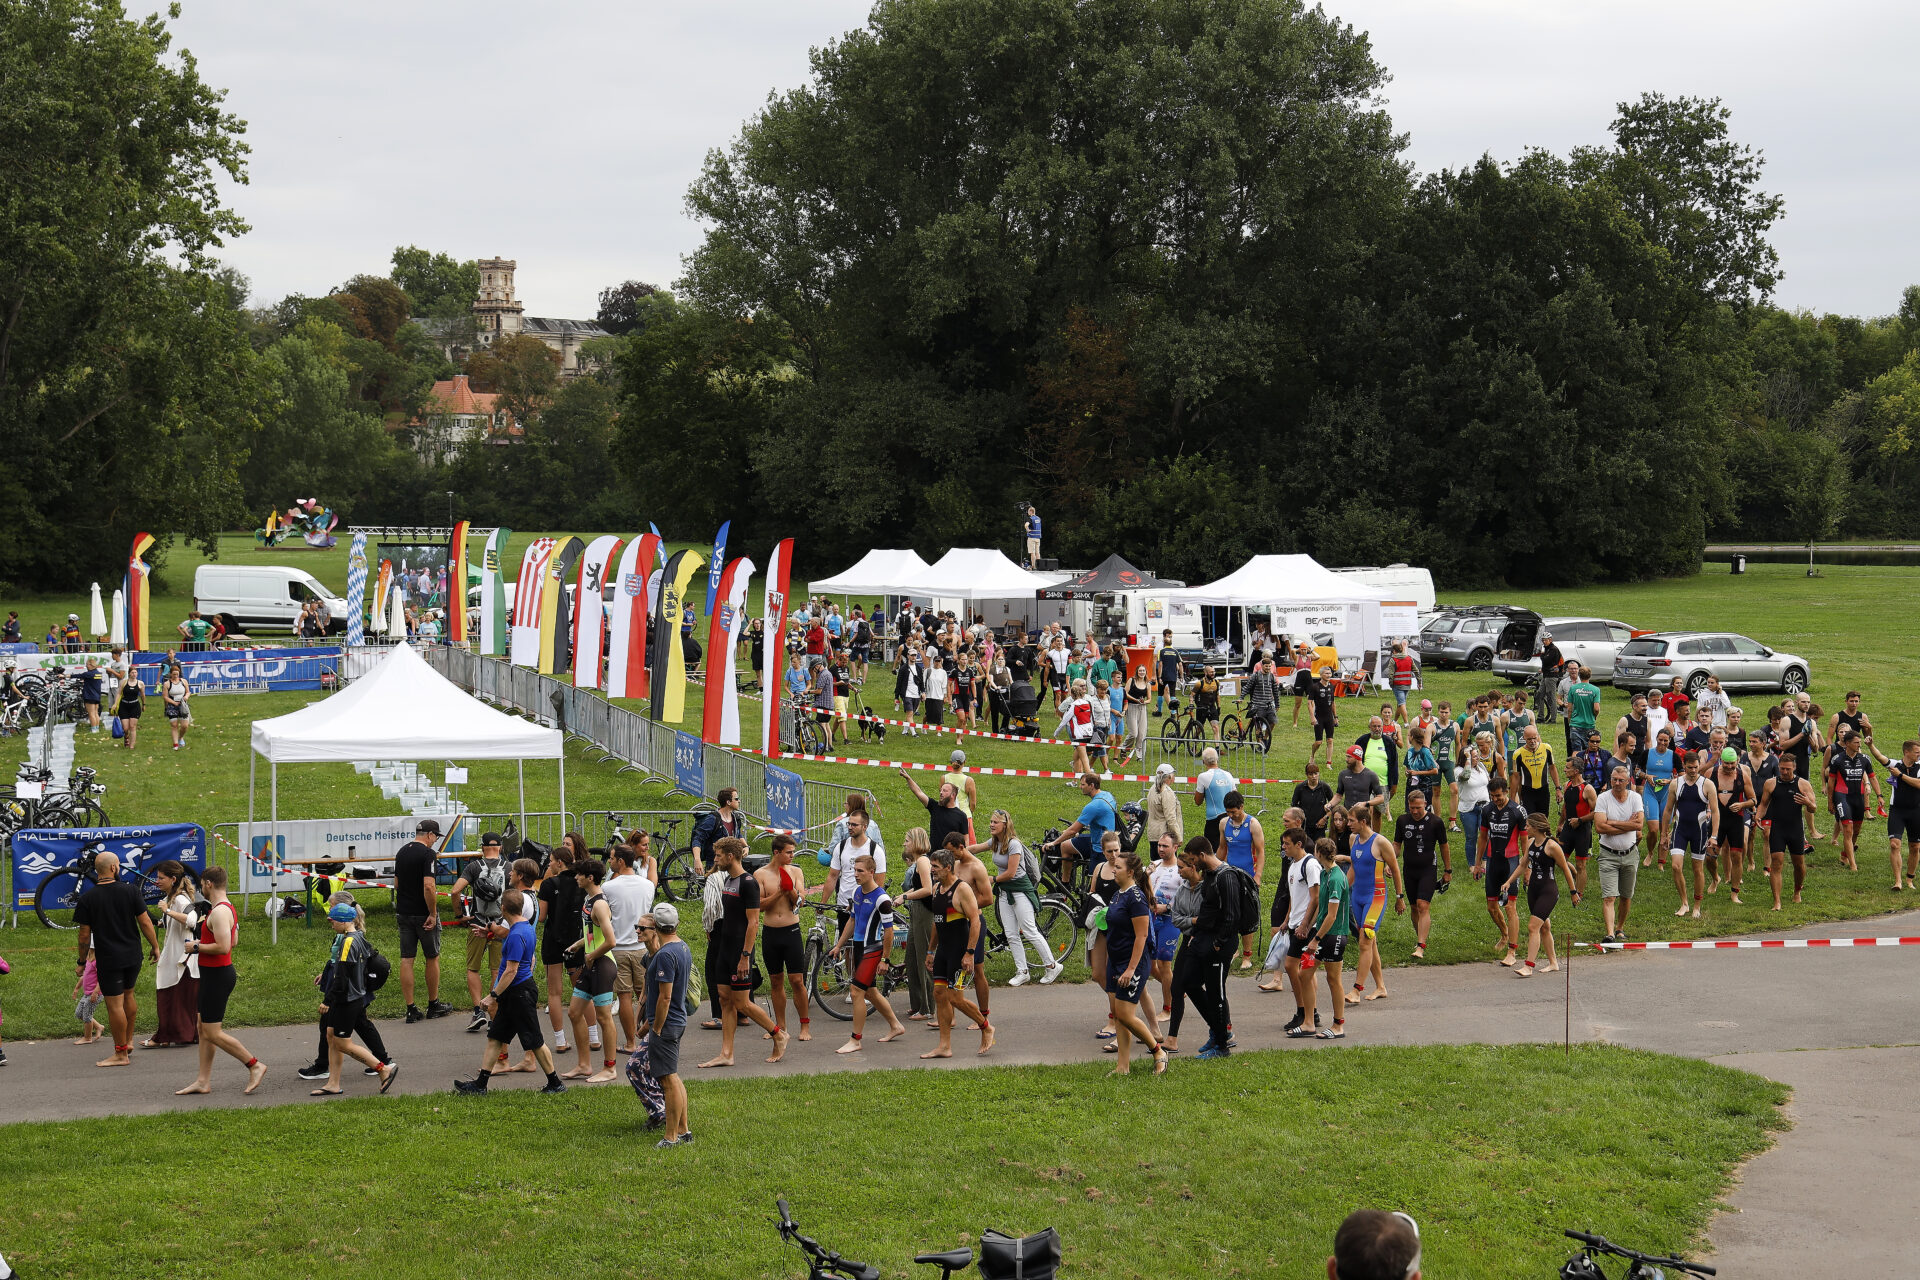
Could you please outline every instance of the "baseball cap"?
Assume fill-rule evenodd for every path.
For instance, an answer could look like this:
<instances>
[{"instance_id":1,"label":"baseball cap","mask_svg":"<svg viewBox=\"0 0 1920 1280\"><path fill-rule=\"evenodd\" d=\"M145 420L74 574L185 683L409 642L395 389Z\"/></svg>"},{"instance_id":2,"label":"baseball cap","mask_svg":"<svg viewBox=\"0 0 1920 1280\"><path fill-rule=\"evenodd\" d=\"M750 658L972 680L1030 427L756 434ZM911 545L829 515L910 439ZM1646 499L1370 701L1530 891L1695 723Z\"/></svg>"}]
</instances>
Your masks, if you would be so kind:
<instances>
[{"instance_id":1,"label":"baseball cap","mask_svg":"<svg viewBox=\"0 0 1920 1280\"><path fill-rule=\"evenodd\" d=\"M965 764L967 759L966 754L963 750L957 749L950 753L949 762L956 765Z\"/></svg>"},{"instance_id":2,"label":"baseball cap","mask_svg":"<svg viewBox=\"0 0 1920 1280\"><path fill-rule=\"evenodd\" d=\"M659 928L676 931L679 923L679 911L675 906L669 903L657 903L650 912Z\"/></svg>"},{"instance_id":3,"label":"baseball cap","mask_svg":"<svg viewBox=\"0 0 1920 1280\"><path fill-rule=\"evenodd\" d=\"M440 829L438 821L430 818L421 820L416 826L416 833L428 833L436 835L440 834Z\"/></svg>"},{"instance_id":4,"label":"baseball cap","mask_svg":"<svg viewBox=\"0 0 1920 1280\"><path fill-rule=\"evenodd\" d=\"M499 832L491 831L485 831L480 838L480 844L482 848L489 845L498 845L502 843L502 837Z\"/></svg>"},{"instance_id":5,"label":"baseball cap","mask_svg":"<svg viewBox=\"0 0 1920 1280\"><path fill-rule=\"evenodd\" d=\"M1156 776L1165 777L1171 776L1175 773L1174 768L1170 763L1162 763L1155 770Z\"/></svg>"}]
</instances>

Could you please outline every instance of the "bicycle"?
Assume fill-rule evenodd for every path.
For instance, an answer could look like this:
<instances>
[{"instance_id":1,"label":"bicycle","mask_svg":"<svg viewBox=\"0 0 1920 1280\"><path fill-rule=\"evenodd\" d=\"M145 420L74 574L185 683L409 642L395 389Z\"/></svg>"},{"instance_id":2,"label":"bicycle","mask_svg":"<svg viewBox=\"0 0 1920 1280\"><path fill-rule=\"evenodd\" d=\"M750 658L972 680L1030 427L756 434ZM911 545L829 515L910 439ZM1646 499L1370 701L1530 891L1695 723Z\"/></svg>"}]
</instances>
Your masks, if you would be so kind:
<instances>
[{"instance_id":1,"label":"bicycle","mask_svg":"<svg viewBox=\"0 0 1920 1280\"><path fill-rule=\"evenodd\" d=\"M850 1021L856 996L852 981L848 954L844 949L835 954L839 933L839 909L834 903L809 900L801 904L814 910L815 916L808 932L804 955L809 999L813 1005L838 1021ZM886 969L876 975L874 990L884 999L890 998L892 992L906 985L907 971L904 953L907 930L905 914L895 916L894 947L901 955L889 955Z\"/></svg>"},{"instance_id":2,"label":"bicycle","mask_svg":"<svg viewBox=\"0 0 1920 1280\"><path fill-rule=\"evenodd\" d=\"M1241 716L1235 713L1227 713L1221 721L1221 738L1223 743L1235 746L1244 746L1261 755L1271 750L1275 717L1273 712L1255 720L1250 712L1244 722Z\"/></svg>"},{"instance_id":3,"label":"bicycle","mask_svg":"<svg viewBox=\"0 0 1920 1280\"><path fill-rule=\"evenodd\" d=\"M989 1231L982 1236L979 1269L982 1280L1055 1280L1060 1254L1059 1235L1050 1228L1041 1233L1018 1239ZM788 1202L782 1197L775 1199L779 1215L778 1232L784 1242L796 1245L808 1264L808 1280L879 1280L881 1273L877 1267L841 1256L803 1234L792 1218ZM937 1266L941 1271L940 1280L946 1280L974 1265L975 1253L969 1247L934 1253L915 1254L913 1260L916 1265Z\"/></svg>"},{"instance_id":4,"label":"bicycle","mask_svg":"<svg viewBox=\"0 0 1920 1280\"><path fill-rule=\"evenodd\" d=\"M793 718L796 750L799 755L829 755L829 744L822 727L815 718L816 711L799 698L789 698L786 705Z\"/></svg>"},{"instance_id":5,"label":"bicycle","mask_svg":"<svg viewBox=\"0 0 1920 1280\"><path fill-rule=\"evenodd\" d=\"M65 828L109 825L104 810L89 798L72 792L46 789L52 778L51 770L24 764L19 769L18 782L23 783L40 783L43 792L38 799L20 798L17 793L7 796L0 806L0 838L10 839L18 830L40 828ZM103 791L92 784L93 770L83 767L71 778L68 786Z\"/></svg>"},{"instance_id":6,"label":"bicycle","mask_svg":"<svg viewBox=\"0 0 1920 1280\"><path fill-rule=\"evenodd\" d=\"M98 883L96 859L101 852L114 852L122 861L119 878L136 886L144 897L159 894L159 886L140 866L140 859L154 850L153 842L122 842L119 848L110 850L108 841L97 841L84 848L72 862L47 875L36 889L32 906L35 913L45 928L67 930L77 928L71 916L84 894Z\"/></svg>"},{"instance_id":7,"label":"bicycle","mask_svg":"<svg viewBox=\"0 0 1920 1280\"><path fill-rule=\"evenodd\" d=\"M1606 1273L1598 1266L1597 1255L1625 1258L1630 1264L1624 1280L1664 1280L1664 1267L1702 1276L1717 1275L1715 1267L1704 1264L1688 1262L1677 1257L1651 1255L1614 1244L1601 1236L1566 1229L1563 1234L1583 1244L1581 1252L1562 1265L1559 1273L1563 1280L1607 1280Z\"/></svg>"},{"instance_id":8,"label":"bicycle","mask_svg":"<svg viewBox=\"0 0 1920 1280\"><path fill-rule=\"evenodd\" d=\"M684 846L675 846L674 831L690 819L684 818L665 818L660 823L666 830L650 832L651 840L658 846L659 888L668 902L698 901L703 893L705 876L696 863L691 842Z\"/></svg>"}]
</instances>

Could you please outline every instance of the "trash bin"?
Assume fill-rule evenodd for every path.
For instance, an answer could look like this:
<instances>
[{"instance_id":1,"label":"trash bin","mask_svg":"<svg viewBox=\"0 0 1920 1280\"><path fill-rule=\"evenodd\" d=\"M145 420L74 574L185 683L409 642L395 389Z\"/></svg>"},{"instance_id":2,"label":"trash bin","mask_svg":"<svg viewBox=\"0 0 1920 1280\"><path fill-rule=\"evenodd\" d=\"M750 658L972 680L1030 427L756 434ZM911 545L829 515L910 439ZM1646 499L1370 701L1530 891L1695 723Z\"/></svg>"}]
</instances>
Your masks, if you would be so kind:
<instances>
[{"instance_id":1,"label":"trash bin","mask_svg":"<svg viewBox=\"0 0 1920 1280\"><path fill-rule=\"evenodd\" d=\"M1735 554L1731 556L1730 574L1739 575L1746 573L1747 559L1745 555Z\"/></svg>"}]
</instances>

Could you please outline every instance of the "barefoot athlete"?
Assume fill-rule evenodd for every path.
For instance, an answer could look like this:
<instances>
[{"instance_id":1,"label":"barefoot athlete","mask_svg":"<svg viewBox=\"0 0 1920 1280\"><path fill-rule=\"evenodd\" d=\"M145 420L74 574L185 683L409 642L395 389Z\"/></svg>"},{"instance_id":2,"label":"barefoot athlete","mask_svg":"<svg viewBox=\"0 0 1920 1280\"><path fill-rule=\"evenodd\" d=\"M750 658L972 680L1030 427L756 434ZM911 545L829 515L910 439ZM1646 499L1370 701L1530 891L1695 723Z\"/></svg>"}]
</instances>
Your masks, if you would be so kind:
<instances>
[{"instance_id":1,"label":"barefoot athlete","mask_svg":"<svg viewBox=\"0 0 1920 1280\"><path fill-rule=\"evenodd\" d=\"M730 835L715 842L712 852L717 870L726 876L722 889L722 916L710 943L719 948L719 957L711 971L725 976L721 992L722 1047L718 1055L698 1065L703 1068L734 1066L734 1044L740 1018L744 1016L773 1036L773 1053L765 1060L778 1063L788 1048L789 1036L752 998L752 957L759 930L761 900L758 881L743 869L746 841Z\"/></svg>"},{"instance_id":2,"label":"barefoot athlete","mask_svg":"<svg viewBox=\"0 0 1920 1280\"><path fill-rule=\"evenodd\" d=\"M1720 810L1717 837L1722 863L1722 872L1728 882L1730 902L1736 905L1744 905L1740 897L1744 872L1748 817L1754 803L1755 789L1737 751L1730 745L1722 748L1712 775L1712 781Z\"/></svg>"},{"instance_id":3,"label":"barefoot athlete","mask_svg":"<svg viewBox=\"0 0 1920 1280\"><path fill-rule=\"evenodd\" d=\"M1525 874L1529 916L1528 954L1524 964L1516 967L1515 976L1523 979L1533 975L1543 938L1548 958L1547 971L1559 971L1549 916L1558 902L1558 877L1571 880L1571 873L1559 842L1548 838L1551 823L1545 813L1530 814L1527 821L1528 841L1525 859L1517 861L1508 881L1508 890Z\"/></svg>"},{"instance_id":4,"label":"barefoot athlete","mask_svg":"<svg viewBox=\"0 0 1920 1280\"><path fill-rule=\"evenodd\" d=\"M133 1032L137 1017L136 987L143 962L141 941L144 937L146 955L158 959L159 942L155 928L147 912L142 891L119 877L120 863L116 854L104 851L95 857L95 886L78 900L72 917L77 929L76 974L84 973L90 947L94 952L99 988L108 1008L113 1049L109 1057L94 1064L100 1067L129 1066Z\"/></svg>"},{"instance_id":5,"label":"barefoot athlete","mask_svg":"<svg viewBox=\"0 0 1920 1280\"><path fill-rule=\"evenodd\" d=\"M849 970L855 993L852 1013L853 1025L849 1041L835 1051L844 1055L862 1050L868 1004L882 1014L889 1026L889 1033L879 1039L884 1044L905 1035L905 1028L896 1016L888 999L874 988L880 970L889 968L895 927L893 904L884 884L877 878L873 856L859 853L853 860L857 886L847 905L846 921L831 953L836 957L851 944Z\"/></svg>"},{"instance_id":6,"label":"barefoot athlete","mask_svg":"<svg viewBox=\"0 0 1920 1280\"><path fill-rule=\"evenodd\" d=\"M928 900L935 919L935 944L926 961L934 985L939 1042L934 1050L919 1055L924 1059L951 1058L953 1025L956 1010L969 1016L981 1030L980 1056L990 1051L995 1037L984 1013L964 996L965 975L976 966L974 949L982 933L979 902L970 884L959 877L954 849L949 845L933 852L930 859L935 889Z\"/></svg>"},{"instance_id":7,"label":"barefoot athlete","mask_svg":"<svg viewBox=\"0 0 1920 1280\"><path fill-rule=\"evenodd\" d=\"M1430 810L1426 793L1417 790L1407 793L1408 811L1396 819L1393 843L1400 858L1416 936L1413 959L1423 959L1431 926L1432 902L1437 890L1451 883L1451 861L1447 825L1437 812ZM1436 869L1436 854L1440 866Z\"/></svg>"},{"instance_id":8,"label":"barefoot athlete","mask_svg":"<svg viewBox=\"0 0 1920 1280\"><path fill-rule=\"evenodd\" d=\"M1767 781L1760 796L1759 811L1768 823L1768 872L1773 898L1773 910L1782 910L1782 856L1792 859L1794 884L1793 901L1797 904L1802 901L1806 857L1811 851L1803 825L1804 815L1814 813L1817 803L1810 784L1798 775L1798 759L1790 752L1779 756L1777 775Z\"/></svg>"},{"instance_id":9,"label":"barefoot athlete","mask_svg":"<svg viewBox=\"0 0 1920 1280\"><path fill-rule=\"evenodd\" d=\"M1393 907L1396 914L1405 912L1405 894L1394 846L1374 830L1374 814L1369 806L1355 806L1350 815L1354 836L1349 850L1352 868L1351 912L1361 942L1350 1003L1387 997L1378 946L1378 931L1387 900L1386 884L1376 868L1383 866L1394 883ZM1365 991L1365 982L1370 973L1376 989L1370 994Z\"/></svg>"},{"instance_id":10,"label":"barefoot athlete","mask_svg":"<svg viewBox=\"0 0 1920 1280\"><path fill-rule=\"evenodd\" d=\"M1514 866L1521 857L1527 813L1509 799L1506 779L1495 777L1488 784L1489 799L1481 808L1479 820L1480 843L1476 873L1483 877L1488 912L1500 933L1501 965L1511 967L1517 962L1518 940L1518 913L1515 898L1506 888Z\"/></svg>"},{"instance_id":11,"label":"barefoot athlete","mask_svg":"<svg viewBox=\"0 0 1920 1280\"><path fill-rule=\"evenodd\" d=\"M773 838L769 863L754 874L761 890L761 951L769 982L774 1023L781 1031L786 1029L786 1001L790 987L798 1022L798 1040L811 1041L805 983L804 944L796 906L806 892L804 872L794 864L795 837L780 833Z\"/></svg>"},{"instance_id":12,"label":"barefoot athlete","mask_svg":"<svg viewBox=\"0 0 1920 1280\"><path fill-rule=\"evenodd\" d=\"M576 974L569 1009L578 1066L563 1074L562 1079L585 1079L589 1084L614 1080L615 994L616 971L612 953L614 935L610 907L600 888L607 874L603 862L591 857L574 862L571 870L581 890L581 937L567 949L582 954L582 963ZM592 1070L589 1024L597 1024L604 1061L601 1071Z\"/></svg>"},{"instance_id":13,"label":"barefoot athlete","mask_svg":"<svg viewBox=\"0 0 1920 1280\"><path fill-rule=\"evenodd\" d=\"M250 1095L258 1088L268 1069L224 1028L227 1006L237 981L232 958L239 928L237 912L226 893L227 871L215 865L203 872L202 885L210 904L208 915L200 924L197 939L186 942L186 954L199 960L200 978L198 993L198 1027L199 1071L193 1083L175 1092L180 1095L209 1093L216 1048L241 1061L248 1071L248 1083L243 1092Z\"/></svg>"},{"instance_id":14,"label":"barefoot athlete","mask_svg":"<svg viewBox=\"0 0 1920 1280\"><path fill-rule=\"evenodd\" d=\"M1671 786L1665 821L1668 855L1680 904L1674 915L1689 915L1688 866L1691 862L1692 918L1700 919L1705 897L1705 863L1718 837L1719 812L1718 797L1713 783L1700 773L1700 754L1689 750L1682 755L1681 775Z\"/></svg>"}]
</instances>

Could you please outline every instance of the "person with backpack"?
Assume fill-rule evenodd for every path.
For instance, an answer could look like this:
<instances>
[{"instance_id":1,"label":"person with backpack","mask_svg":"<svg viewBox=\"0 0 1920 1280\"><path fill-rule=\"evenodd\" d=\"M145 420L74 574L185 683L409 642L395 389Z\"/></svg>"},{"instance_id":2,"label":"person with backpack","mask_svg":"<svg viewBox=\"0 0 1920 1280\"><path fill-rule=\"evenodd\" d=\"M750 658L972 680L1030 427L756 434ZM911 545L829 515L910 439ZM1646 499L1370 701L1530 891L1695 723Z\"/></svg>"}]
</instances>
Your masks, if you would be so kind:
<instances>
[{"instance_id":1,"label":"person with backpack","mask_svg":"<svg viewBox=\"0 0 1920 1280\"><path fill-rule=\"evenodd\" d=\"M1257 914L1266 853L1264 831L1258 819L1245 812L1243 796L1237 789L1224 796L1225 812L1219 828L1218 846L1229 866L1246 876L1246 883L1240 887L1251 900ZM1241 957L1240 968L1243 972L1253 968L1252 950L1255 931L1243 930L1240 939Z\"/></svg>"},{"instance_id":2,"label":"person with backpack","mask_svg":"<svg viewBox=\"0 0 1920 1280\"><path fill-rule=\"evenodd\" d=\"M1231 1043L1228 1009L1225 992L1227 973L1240 934L1258 928L1258 905L1243 913L1242 876L1219 858L1213 845L1201 835L1188 840L1183 861L1191 859L1201 871L1200 902L1188 944L1192 954L1192 967L1184 976L1176 966L1176 996L1190 1000L1209 1028L1210 1035L1198 1056L1211 1059L1229 1056Z\"/></svg>"},{"instance_id":3,"label":"person with backpack","mask_svg":"<svg viewBox=\"0 0 1920 1280\"><path fill-rule=\"evenodd\" d=\"M455 1079L456 1093L486 1094L496 1062L505 1059L507 1046L517 1038L526 1052L534 1058L547 1078L541 1093L554 1094L566 1092L539 1024L539 996L533 970L537 946L531 917L535 898L517 887L503 895L502 916L509 929L502 947L502 959L486 1000L491 1017L487 1041L479 1071L473 1079Z\"/></svg>"},{"instance_id":4,"label":"person with backpack","mask_svg":"<svg viewBox=\"0 0 1920 1280\"><path fill-rule=\"evenodd\" d=\"M379 1075L379 1092L387 1093L399 1071L399 1063L383 1063L369 1050L353 1043L352 1038L366 1020L366 1007L370 997L370 958L375 954L362 928L362 912L343 890L330 900L327 917L336 935L327 968L320 981L326 998L321 1007L328 1040L328 1075L324 1084L310 1093L315 1097L340 1095L343 1060L349 1056Z\"/></svg>"},{"instance_id":5,"label":"person with backpack","mask_svg":"<svg viewBox=\"0 0 1920 1280\"><path fill-rule=\"evenodd\" d=\"M497 969L502 942L492 934L492 926L502 919L502 901L508 888L509 867L502 855L502 836L489 830L481 835L481 857L467 862L449 892L457 900L467 892L465 917L460 922L470 927L467 951L467 985L473 1008L467 1031L474 1032L485 1030L489 1020L482 1006L482 993L486 985L485 975Z\"/></svg>"},{"instance_id":6,"label":"person with backpack","mask_svg":"<svg viewBox=\"0 0 1920 1280\"><path fill-rule=\"evenodd\" d=\"M377 1059L380 1066L366 1069L366 1074L374 1075L395 1060L389 1053L376 1023L366 1013L372 999L387 982L391 974L391 962L367 941L367 998L351 1030ZM311 1082L326 1080L330 1074L328 1042L328 1018L323 1010L318 1026L319 1043L315 1061L297 1071L298 1078ZM358 909L358 923L364 934L365 914L350 891L340 890L326 899L329 910L337 903L351 904ZM324 989L328 982L324 972L315 982Z\"/></svg>"},{"instance_id":7,"label":"person with backpack","mask_svg":"<svg viewBox=\"0 0 1920 1280\"><path fill-rule=\"evenodd\" d=\"M866 680L869 661L874 637L871 624L860 606L855 606L850 620L848 655L855 679L862 683Z\"/></svg>"},{"instance_id":8,"label":"person with backpack","mask_svg":"<svg viewBox=\"0 0 1920 1280\"><path fill-rule=\"evenodd\" d=\"M1049 986L1064 973L1064 958L1055 957L1037 923L1040 875L1039 860L1016 835L1014 821L1006 809L995 809L989 817L989 840L968 846L968 852L977 855L991 852L994 875L994 903L1017 970L1009 985L1025 985L1031 977L1027 951L1030 946L1038 953L1043 970L1040 983Z\"/></svg>"}]
</instances>

